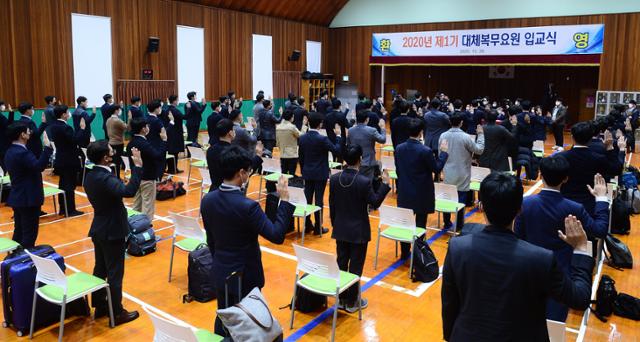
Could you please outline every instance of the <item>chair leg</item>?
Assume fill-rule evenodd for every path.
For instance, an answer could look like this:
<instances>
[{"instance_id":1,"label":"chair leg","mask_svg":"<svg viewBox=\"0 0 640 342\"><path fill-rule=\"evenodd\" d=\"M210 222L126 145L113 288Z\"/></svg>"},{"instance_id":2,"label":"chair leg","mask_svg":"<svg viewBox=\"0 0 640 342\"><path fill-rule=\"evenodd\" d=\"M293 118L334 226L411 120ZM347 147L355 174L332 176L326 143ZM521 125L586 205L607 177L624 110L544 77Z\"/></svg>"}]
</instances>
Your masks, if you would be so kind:
<instances>
[{"instance_id":1,"label":"chair leg","mask_svg":"<svg viewBox=\"0 0 640 342\"><path fill-rule=\"evenodd\" d=\"M398 248L398 241L395 241L394 246L395 244L395 255L396 259L398 256L398 252L397 254Z\"/></svg>"},{"instance_id":2,"label":"chair leg","mask_svg":"<svg viewBox=\"0 0 640 342\"><path fill-rule=\"evenodd\" d=\"M332 328L331 337L331 342L334 342L335 340L335 334L337 319L338 308L339 298L339 292L340 291L336 290L335 298L334 311Z\"/></svg>"},{"instance_id":3,"label":"chair leg","mask_svg":"<svg viewBox=\"0 0 640 342\"><path fill-rule=\"evenodd\" d=\"M114 314L113 311L112 300L110 292L110 287L107 285L106 289L108 302L109 314L109 319L110 317L109 324L110 328L114 328L115 326Z\"/></svg>"},{"instance_id":4,"label":"chair leg","mask_svg":"<svg viewBox=\"0 0 640 342\"><path fill-rule=\"evenodd\" d=\"M69 217L68 207L67 202L66 192L64 192L62 193L64 202L65 210L65 217Z\"/></svg>"},{"instance_id":5,"label":"chair leg","mask_svg":"<svg viewBox=\"0 0 640 342\"><path fill-rule=\"evenodd\" d=\"M291 305L291 310L290 325L290 329L293 329L294 316L295 312L295 305L297 286L298 277L296 274L296 279L294 284L294 288Z\"/></svg>"},{"instance_id":6,"label":"chair leg","mask_svg":"<svg viewBox=\"0 0 640 342\"><path fill-rule=\"evenodd\" d=\"M56 215L58 211L57 209L56 198L57 200L56 196L52 196L52 198L51 196L54 208L54 213L56 213ZM58 194L57 196L59 196Z\"/></svg>"},{"instance_id":7,"label":"chair leg","mask_svg":"<svg viewBox=\"0 0 640 342\"><path fill-rule=\"evenodd\" d=\"M187 186L189 186L190 182L190 178L192 169L192 164L191 166L192 161L190 158L189 163L188 178L187 182Z\"/></svg>"},{"instance_id":8,"label":"chair leg","mask_svg":"<svg viewBox=\"0 0 640 342\"><path fill-rule=\"evenodd\" d=\"M261 195L262 184L263 178L261 173L260 176L259 186L258 195L258 202L260 201Z\"/></svg>"},{"instance_id":9,"label":"chair leg","mask_svg":"<svg viewBox=\"0 0 640 342\"><path fill-rule=\"evenodd\" d=\"M377 269L378 255L379 251L380 233L380 229L378 229L378 233L376 243L376 249L374 261L374 270Z\"/></svg>"},{"instance_id":10,"label":"chair leg","mask_svg":"<svg viewBox=\"0 0 640 342\"><path fill-rule=\"evenodd\" d=\"M358 304L359 316L359 320L362 320L362 308L361 285L360 280L358 280Z\"/></svg>"},{"instance_id":11,"label":"chair leg","mask_svg":"<svg viewBox=\"0 0 640 342\"><path fill-rule=\"evenodd\" d=\"M320 238L322 238L323 232L322 234L323 228L323 208L320 208L319 212L320 214L319 226L320 228L319 233L320 231ZM315 198L315 195L314 196Z\"/></svg>"},{"instance_id":12,"label":"chair leg","mask_svg":"<svg viewBox=\"0 0 640 342\"><path fill-rule=\"evenodd\" d=\"M172 271L172 267L174 255L175 241L175 235L172 241L172 242L172 243L170 259L170 265L168 278L168 282L171 282Z\"/></svg>"},{"instance_id":13,"label":"chair leg","mask_svg":"<svg viewBox=\"0 0 640 342\"><path fill-rule=\"evenodd\" d=\"M63 296L63 301L61 309L60 320L59 336L58 341L61 342L62 342L63 335L64 331L64 324L66 305L66 296L67 295Z\"/></svg>"},{"instance_id":14,"label":"chair leg","mask_svg":"<svg viewBox=\"0 0 640 342\"><path fill-rule=\"evenodd\" d=\"M413 254L415 246L415 237L414 237L411 244L411 247L409 255L410 260L409 277L411 279L413 267Z\"/></svg>"},{"instance_id":15,"label":"chair leg","mask_svg":"<svg viewBox=\"0 0 640 342\"><path fill-rule=\"evenodd\" d=\"M304 245L304 240L306 227L302 228L300 228L300 229L302 233L301 241L301 245ZM306 216L305 219L306 221Z\"/></svg>"},{"instance_id":16,"label":"chair leg","mask_svg":"<svg viewBox=\"0 0 640 342\"><path fill-rule=\"evenodd\" d=\"M34 326L35 316L36 309L37 295L36 289L38 288L38 282L35 283L33 298L32 307L32 311L30 325L30 329L29 338L32 339L33 337Z\"/></svg>"}]
</instances>

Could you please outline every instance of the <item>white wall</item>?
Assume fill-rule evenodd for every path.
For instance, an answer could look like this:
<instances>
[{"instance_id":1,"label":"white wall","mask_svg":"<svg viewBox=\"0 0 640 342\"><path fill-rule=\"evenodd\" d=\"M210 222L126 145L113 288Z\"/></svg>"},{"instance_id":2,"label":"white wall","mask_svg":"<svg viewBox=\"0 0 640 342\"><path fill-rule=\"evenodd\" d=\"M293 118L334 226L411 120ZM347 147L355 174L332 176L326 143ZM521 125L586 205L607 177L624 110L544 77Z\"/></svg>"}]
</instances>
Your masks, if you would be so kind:
<instances>
[{"instance_id":1,"label":"white wall","mask_svg":"<svg viewBox=\"0 0 640 342\"><path fill-rule=\"evenodd\" d=\"M317 72L317 73L321 72L321 55L322 43L320 42L306 40L306 70L312 72Z\"/></svg>"},{"instance_id":2,"label":"white wall","mask_svg":"<svg viewBox=\"0 0 640 342\"><path fill-rule=\"evenodd\" d=\"M100 106L103 102L102 96L107 93L113 94L112 52L111 29L111 19L107 17L85 15L72 13L72 43L74 86L75 97L83 96L87 97L89 106Z\"/></svg>"},{"instance_id":3,"label":"white wall","mask_svg":"<svg viewBox=\"0 0 640 342\"><path fill-rule=\"evenodd\" d=\"M204 29L177 25L177 68L178 96L180 102L187 102L187 92L194 91L198 94L196 96L198 101L205 96L205 71L204 38ZM208 75L212 78L216 75Z\"/></svg>"},{"instance_id":4,"label":"white wall","mask_svg":"<svg viewBox=\"0 0 640 342\"><path fill-rule=\"evenodd\" d=\"M273 80L272 47L272 37L270 36L253 34L252 61L252 97L255 97L259 90L263 90L265 98L273 95Z\"/></svg>"},{"instance_id":5,"label":"white wall","mask_svg":"<svg viewBox=\"0 0 640 342\"><path fill-rule=\"evenodd\" d=\"M517 18L548 17L599 14L640 12L640 0L616 0L612 1L598 0L537 0L533 1L517 0L404 0L397 1L378 0L349 0L332 21L330 27L339 27L381 25L420 23L451 22L477 20Z\"/></svg>"}]
</instances>

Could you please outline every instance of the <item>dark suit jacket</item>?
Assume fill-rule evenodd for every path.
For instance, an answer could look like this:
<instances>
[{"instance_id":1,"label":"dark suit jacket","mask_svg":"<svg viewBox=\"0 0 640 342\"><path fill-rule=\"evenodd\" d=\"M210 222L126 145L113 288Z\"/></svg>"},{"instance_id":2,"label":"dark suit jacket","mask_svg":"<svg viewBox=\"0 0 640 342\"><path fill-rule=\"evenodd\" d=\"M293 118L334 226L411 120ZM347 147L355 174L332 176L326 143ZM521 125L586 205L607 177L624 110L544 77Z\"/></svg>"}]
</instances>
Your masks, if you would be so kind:
<instances>
[{"instance_id":1,"label":"dark suit jacket","mask_svg":"<svg viewBox=\"0 0 640 342\"><path fill-rule=\"evenodd\" d=\"M329 138L321 135L316 130L311 130L299 137L299 160L303 179L314 180L326 180L329 176L328 151L335 155L339 154L341 147L341 138L337 138L336 143L332 143Z\"/></svg>"},{"instance_id":2,"label":"dark suit jacket","mask_svg":"<svg viewBox=\"0 0 640 342\"><path fill-rule=\"evenodd\" d=\"M331 101L330 101L326 99L319 99L316 103L316 111L325 115L331 111L332 105Z\"/></svg>"},{"instance_id":3,"label":"dark suit jacket","mask_svg":"<svg viewBox=\"0 0 640 342\"><path fill-rule=\"evenodd\" d=\"M531 118L532 128L533 140L539 140L546 141L546 127L552 123L551 119L543 115L538 115L534 114Z\"/></svg>"},{"instance_id":4,"label":"dark suit jacket","mask_svg":"<svg viewBox=\"0 0 640 342\"><path fill-rule=\"evenodd\" d=\"M211 114L207 119L207 129L209 137L209 145L213 145L219 141L218 138L215 133L215 129L218 122L224 118L220 113L214 111Z\"/></svg>"},{"instance_id":5,"label":"dark suit jacket","mask_svg":"<svg viewBox=\"0 0 640 342\"><path fill-rule=\"evenodd\" d=\"M555 120L551 123L559 125L564 125L566 122L566 113L567 111L565 106L559 106L558 111L557 111ZM553 114L553 109L554 111L556 107L554 107L551 111Z\"/></svg>"},{"instance_id":6,"label":"dark suit jacket","mask_svg":"<svg viewBox=\"0 0 640 342\"><path fill-rule=\"evenodd\" d=\"M160 134L164 126L160 118L156 116L152 115L148 115L147 120L149 127L149 132L146 136L146 139L156 148L163 151L166 151L166 142L161 139Z\"/></svg>"},{"instance_id":7,"label":"dark suit jacket","mask_svg":"<svg viewBox=\"0 0 640 342\"><path fill-rule=\"evenodd\" d=\"M210 177L212 182L209 192L211 192L217 189L223 181L222 172L222 166L220 163L220 156L222 152L226 148L232 145L224 141L219 141L215 144L210 146L207 151L206 156L207 164L209 172Z\"/></svg>"},{"instance_id":8,"label":"dark suit jacket","mask_svg":"<svg viewBox=\"0 0 640 342\"><path fill-rule=\"evenodd\" d=\"M341 131L341 136L346 138L346 130L351 127L351 125L346 118L346 115L340 111L334 110L327 114L324 121L323 126L327 132L327 136L331 142L336 143L336 136L334 130L335 124L339 124ZM346 139L342 141L346 143Z\"/></svg>"},{"instance_id":9,"label":"dark suit jacket","mask_svg":"<svg viewBox=\"0 0 640 342\"><path fill-rule=\"evenodd\" d=\"M518 134L517 138L520 146L525 147L531 149L534 140L534 136L533 127L534 117L533 113L529 112L522 112L517 114L518 124L517 123L518 131L517 129ZM524 120L525 115L529 115L530 119L530 123L526 123L525 118Z\"/></svg>"},{"instance_id":10,"label":"dark suit jacket","mask_svg":"<svg viewBox=\"0 0 640 342\"><path fill-rule=\"evenodd\" d=\"M174 125L167 125L167 137L168 135L167 146L168 152L171 154L176 154L185 150L184 143L184 137L183 124L184 116L180 110L174 106L170 105L166 109L174 116Z\"/></svg>"},{"instance_id":11,"label":"dark suit jacket","mask_svg":"<svg viewBox=\"0 0 640 342\"><path fill-rule=\"evenodd\" d=\"M73 127L75 131L79 130L81 118L84 118L85 120L86 127L90 130L90 126L92 122L95 118L96 117L96 113L88 114L88 112L83 108L79 106L78 106L72 114L73 123Z\"/></svg>"},{"instance_id":12,"label":"dark suit jacket","mask_svg":"<svg viewBox=\"0 0 640 342\"><path fill-rule=\"evenodd\" d=\"M48 123L42 123L38 128L34 122L31 117L25 116L21 116L21 118L17 121L25 123L29 127L31 134L29 139L26 145L28 150L32 152L38 159L42 152L43 147L41 137L43 133L48 125Z\"/></svg>"},{"instance_id":13,"label":"dark suit jacket","mask_svg":"<svg viewBox=\"0 0 640 342\"><path fill-rule=\"evenodd\" d=\"M212 275L219 289L224 288L225 278L234 271L242 270L244 274L242 278L242 289L247 292L254 287L262 288L265 282L258 237L261 236L273 243L280 244L284 242L285 233L291 221L295 207L287 202L279 202L276 222L272 223L267 217L261 208L258 202L247 198L239 189L233 189L223 184L219 189L205 195L201 203L201 212L207 237L207 242L213 256L213 270ZM230 286L231 293L236 293L237 286Z\"/></svg>"},{"instance_id":14,"label":"dark suit jacket","mask_svg":"<svg viewBox=\"0 0 640 342\"><path fill-rule=\"evenodd\" d=\"M368 207L370 205L375 208L379 207L390 190L388 185L382 184L376 193L374 190L370 179L353 169L348 168L343 171L330 177L330 184L329 201L331 222L333 229L331 238L341 241L360 244L365 243L371 240L371 230L369 218Z\"/></svg>"},{"instance_id":15,"label":"dark suit jacket","mask_svg":"<svg viewBox=\"0 0 640 342\"><path fill-rule=\"evenodd\" d=\"M144 114L140 107L131 105L129 108L130 113L131 111L132 118L143 118L144 116Z\"/></svg>"},{"instance_id":16,"label":"dark suit jacket","mask_svg":"<svg viewBox=\"0 0 640 342\"><path fill-rule=\"evenodd\" d=\"M587 147L574 147L570 150L559 153L569 161L570 167L569 180L561 187L561 192L565 197L583 205L589 214L594 214L595 200L587 188L587 184L593 187L593 181L595 174L599 173L602 175L616 175L621 173L625 153L614 150L608 151L603 155L596 152Z\"/></svg>"},{"instance_id":17,"label":"dark suit jacket","mask_svg":"<svg viewBox=\"0 0 640 342\"><path fill-rule=\"evenodd\" d=\"M56 118L54 112L54 106L50 105L49 105L45 108L44 112L46 119L47 123L51 123L56 120Z\"/></svg>"},{"instance_id":18,"label":"dark suit jacket","mask_svg":"<svg viewBox=\"0 0 640 342\"><path fill-rule=\"evenodd\" d=\"M100 108L102 119L102 127L104 131L106 139L108 139L107 129L106 126L106 122L110 116L110 114L108 112L109 109L112 105L108 103L104 103Z\"/></svg>"},{"instance_id":19,"label":"dark suit jacket","mask_svg":"<svg viewBox=\"0 0 640 342\"><path fill-rule=\"evenodd\" d=\"M489 168L496 171L509 171L508 156L516 157L518 149L518 144L515 136L516 128L512 126L512 132L508 131L505 127L494 123L483 126L485 139L485 148L483 153L478 157L480 166Z\"/></svg>"},{"instance_id":20,"label":"dark suit jacket","mask_svg":"<svg viewBox=\"0 0 640 342\"><path fill-rule=\"evenodd\" d=\"M294 114L294 120L293 122L298 129L298 130L302 130L303 120L304 116L308 116L308 112L304 107L300 106L296 106L293 112Z\"/></svg>"},{"instance_id":21,"label":"dark suit jacket","mask_svg":"<svg viewBox=\"0 0 640 342\"><path fill-rule=\"evenodd\" d=\"M165 159L165 152L152 144L144 137L135 134L131 139L126 148L127 156L129 156L130 161L130 165L134 165L131 159L131 151L133 147L136 147L141 153L143 164L142 180L154 180L158 178L158 171L160 163Z\"/></svg>"},{"instance_id":22,"label":"dark suit jacket","mask_svg":"<svg viewBox=\"0 0 640 342\"><path fill-rule=\"evenodd\" d=\"M199 126L202 119L202 114L206 108L206 103L204 106L202 103L195 101L189 101L191 104L191 108L187 108L185 105L185 118L187 126Z\"/></svg>"},{"instance_id":23,"label":"dark suit jacket","mask_svg":"<svg viewBox=\"0 0 640 342\"><path fill-rule=\"evenodd\" d=\"M274 115L273 110L262 109L258 115L257 121L259 125L259 140L276 140L276 124L281 123L281 118L279 119Z\"/></svg>"},{"instance_id":24,"label":"dark suit jacket","mask_svg":"<svg viewBox=\"0 0 640 342\"><path fill-rule=\"evenodd\" d=\"M567 275L559 268L552 252L519 239L514 233L505 229L488 226L481 232L451 239L443 266L442 303L443 334L446 341L548 341L548 336L545 315L546 299L550 297L562 302L575 309L584 310L589 306L591 293L591 274L594 262L592 257L575 253L572 258L571 276Z\"/></svg>"},{"instance_id":25,"label":"dark suit jacket","mask_svg":"<svg viewBox=\"0 0 640 342\"><path fill-rule=\"evenodd\" d=\"M426 146L430 147L432 151L438 151L439 146L438 142L441 134L447 131L451 126L449 121L449 117L444 113L436 110L431 109L425 114L424 118L425 122L424 143Z\"/></svg>"},{"instance_id":26,"label":"dark suit jacket","mask_svg":"<svg viewBox=\"0 0 640 342\"><path fill-rule=\"evenodd\" d=\"M437 173L441 171L445 164L448 157L447 152L441 152L436 160L432 150L415 139L408 139L405 143L398 145L394 154L396 167L398 195L398 207L411 209L417 213L433 213L435 208L435 198L433 177L433 173Z\"/></svg>"},{"instance_id":27,"label":"dark suit jacket","mask_svg":"<svg viewBox=\"0 0 640 342\"><path fill-rule=\"evenodd\" d=\"M409 131L411 118L406 115L400 115L391 122L391 134L392 144L394 148L403 143L409 139L410 135Z\"/></svg>"},{"instance_id":28,"label":"dark suit jacket","mask_svg":"<svg viewBox=\"0 0 640 342\"><path fill-rule=\"evenodd\" d=\"M468 124L468 128L467 133L469 134L476 135L477 125L481 123L483 118L484 118L485 112L485 111L479 108L475 108L471 114Z\"/></svg>"},{"instance_id":29,"label":"dark suit jacket","mask_svg":"<svg viewBox=\"0 0 640 342\"><path fill-rule=\"evenodd\" d=\"M367 124L370 127L372 127L375 128L380 134L381 130L379 124L381 117L375 112L371 111L367 111L367 113L369 120Z\"/></svg>"},{"instance_id":30,"label":"dark suit jacket","mask_svg":"<svg viewBox=\"0 0 640 342\"><path fill-rule=\"evenodd\" d=\"M30 151L27 148L17 144L12 144L7 150L4 161L7 169L5 171L11 176L11 189L7 201L7 205L13 208L42 206L44 200L43 185L41 172L44 170L54 149L48 147L44 149L44 153L38 158Z\"/></svg>"},{"instance_id":31,"label":"dark suit jacket","mask_svg":"<svg viewBox=\"0 0 640 342\"><path fill-rule=\"evenodd\" d=\"M79 129L74 131L74 129L61 120L56 120L49 125L50 140L54 142L56 149L56 155L54 163L54 168L81 169L80 160L81 152L78 146L83 143L86 137L86 133L90 132L88 124L84 130Z\"/></svg>"},{"instance_id":32,"label":"dark suit jacket","mask_svg":"<svg viewBox=\"0 0 640 342\"><path fill-rule=\"evenodd\" d=\"M8 138L6 131L9 125L14 122L14 112L8 112L8 118L1 113L0 114L0 157L3 157L8 149L12 142Z\"/></svg>"},{"instance_id":33,"label":"dark suit jacket","mask_svg":"<svg viewBox=\"0 0 640 342\"><path fill-rule=\"evenodd\" d=\"M142 173L141 169L132 164L132 175L129 181L126 185L111 172L101 167L95 166L86 176L84 188L88 198L94 210L94 215L88 235L93 238L104 240L123 240L129 235L129 228L127 211L123 203L123 198L129 198L134 197L139 187Z\"/></svg>"}]
</instances>

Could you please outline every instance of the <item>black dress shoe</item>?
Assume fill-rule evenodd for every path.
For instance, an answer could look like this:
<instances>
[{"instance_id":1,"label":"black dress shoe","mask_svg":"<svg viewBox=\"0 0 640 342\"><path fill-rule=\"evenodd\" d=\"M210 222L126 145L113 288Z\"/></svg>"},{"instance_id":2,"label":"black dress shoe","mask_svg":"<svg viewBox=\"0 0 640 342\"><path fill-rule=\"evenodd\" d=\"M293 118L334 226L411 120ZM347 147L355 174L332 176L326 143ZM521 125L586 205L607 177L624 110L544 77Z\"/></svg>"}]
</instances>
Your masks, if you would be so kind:
<instances>
[{"instance_id":1,"label":"black dress shoe","mask_svg":"<svg viewBox=\"0 0 640 342\"><path fill-rule=\"evenodd\" d=\"M75 211L70 212L68 216L70 217L79 216L84 214L84 212L77 210L73 210Z\"/></svg>"},{"instance_id":2,"label":"black dress shoe","mask_svg":"<svg viewBox=\"0 0 640 342\"><path fill-rule=\"evenodd\" d=\"M95 310L94 315L94 319L98 319L103 317L107 317L109 315L109 311L108 308L98 307Z\"/></svg>"},{"instance_id":3,"label":"black dress shoe","mask_svg":"<svg viewBox=\"0 0 640 342\"><path fill-rule=\"evenodd\" d=\"M121 313L115 317L115 324L116 326L130 322L138 318L140 314L136 311L132 311L130 312L124 309L123 309Z\"/></svg>"},{"instance_id":4,"label":"black dress shoe","mask_svg":"<svg viewBox=\"0 0 640 342\"><path fill-rule=\"evenodd\" d=\"M322 229L322 234L325 234L329 232L329 230L330 229L322 227L324 228L320 228ZM314 230L314 235L320 235L320 231L318 230Z\"/></svg>"},{"instance_id":5,"label":"black dress shoe","mask_svg":"<svg viewBox=\"0 0 640 342\"><path fill-rule=\"evenodd\" d=\"M40 216L48 215L47 214L47 212L41 210L40 212Z\"/></svg>"}]
</instances>

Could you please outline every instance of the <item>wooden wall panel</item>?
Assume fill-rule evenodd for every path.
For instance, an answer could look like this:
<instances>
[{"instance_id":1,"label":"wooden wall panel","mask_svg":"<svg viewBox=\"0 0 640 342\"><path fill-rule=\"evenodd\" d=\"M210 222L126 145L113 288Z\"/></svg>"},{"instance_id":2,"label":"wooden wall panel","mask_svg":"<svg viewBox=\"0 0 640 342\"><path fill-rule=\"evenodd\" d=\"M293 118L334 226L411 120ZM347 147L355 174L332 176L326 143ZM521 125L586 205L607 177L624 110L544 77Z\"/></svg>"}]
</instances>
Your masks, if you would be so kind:
<instances>
[{"instance_id":1,"label":"wooden wall panel","mask_svg":"<svg viewBox=\"0 0 640 342\"><path fill-rule=\"evenodd\" d=\"M323 42L323 69L328 69L329 28L258 15L203 6L180 1L160 0L0 0L0 5L7 20L0 34L0 41L3 45L0 51L0 98L12 104L25 100L34 102L37 107L44 107L44 96L54 94L66 104L74 104L71 28L71 13L77 13L110 17L112 21L112 47L114 82L119 79L140 79L142 68L153 68L155 79L177 80L176 45L176 25L203 27L205 31L205 80L206 94L200 94L208 99L216 98L234 89L238 95L247 99L252 97L251 54L253 33L273 35L273 71L303 71L306 65L304 53L306 39ZM147 40L149 36L160 37L160 52L152 54L146 53ZM287 57L294 48L304 52L298 62L287 62Z\"/></svg>"},{"instance_id":2,"label":"wooden wall panel","mask_svg":"<svg viewBox=\"0 0 640 342\"><path fill-rule=\"evenodd\" d=\"M640 90L640 62L640 13L628 13L626 14L616 14L564 17L542 18L532 18L443 23L376 26L330 29L329 34L330 65L328 70L338 77L344 74L348 74L352 82L358 85L361 90L368 94L378 93L378 89L373 89L369 61L371 50L371 35L375 32L401 32L443 30L495 28L558 25L565 25L605 23L605 35L604 52L601 58L599 89L616 90Z\"/></svg>"}]
</instances>

